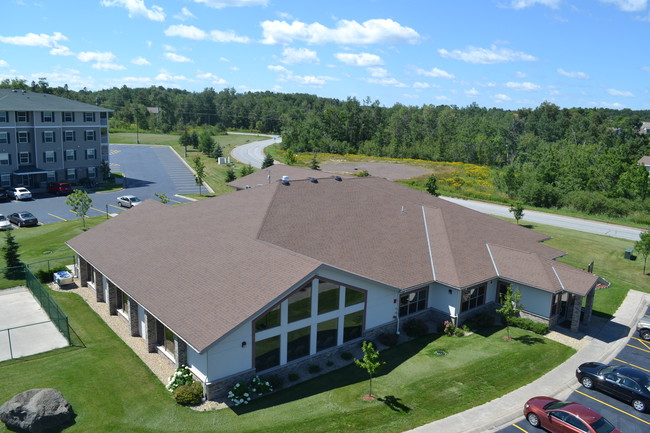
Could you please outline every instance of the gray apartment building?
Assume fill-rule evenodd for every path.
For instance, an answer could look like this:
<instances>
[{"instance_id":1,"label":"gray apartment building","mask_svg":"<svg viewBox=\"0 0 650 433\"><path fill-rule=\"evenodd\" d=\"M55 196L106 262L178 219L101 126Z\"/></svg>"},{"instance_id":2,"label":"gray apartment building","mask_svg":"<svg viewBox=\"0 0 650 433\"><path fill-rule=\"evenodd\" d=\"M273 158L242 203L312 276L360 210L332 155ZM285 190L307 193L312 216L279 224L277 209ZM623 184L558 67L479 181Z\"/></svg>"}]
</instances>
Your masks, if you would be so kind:
<instances>
[{"instance_id":1,"label":"gray apartment building","mask_svg":"<svg viewBox=\"0 0 650 433\"><path fill-rule=\"evenodd\" d=\"M83 179L101 180L101 169L102 161L109 162L109 144L108 115L112 110L101 107L47 94L14 89L0 89L0 187L21 186L36 188L44 187L47 182L64 181L75 183Z\"/></svg>"}]
</instances>

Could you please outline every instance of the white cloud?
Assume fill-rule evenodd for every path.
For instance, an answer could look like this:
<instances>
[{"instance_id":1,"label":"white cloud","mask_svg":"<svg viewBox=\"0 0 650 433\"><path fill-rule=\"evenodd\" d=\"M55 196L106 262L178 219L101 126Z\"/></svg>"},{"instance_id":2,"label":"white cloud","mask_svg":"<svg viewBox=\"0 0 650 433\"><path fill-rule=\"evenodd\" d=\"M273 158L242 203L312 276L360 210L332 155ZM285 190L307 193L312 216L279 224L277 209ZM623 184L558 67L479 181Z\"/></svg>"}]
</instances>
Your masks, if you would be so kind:
<instances>
[{"instance_id":1,"label":"white cloud","mask_svg":"<svg viewBox=\"0 0 650 433\"><path fill-rule=\"evenodd\" d=\"M502 102L506 101L510 101L511 99L510 97L504 94L497 94L494 96L496 100Z\"/></svg>"},{"instance_id":2,"label":"white cloud","mask_svg":"<svg viewBox=\"0 0 650 433\"><path fill-rule=\"evenodd\" d=\"M451 102L451 99L447 96L443 95L439 95L434 98L437 100L443 102Z\"/></svg>"},{"instance_id":3,"label":"white cloud","mask_svg":"<svg viewBox=\"0 0 650 433\"><path fill-rule=\"evenodd\" d=\"M540 90L540 86L530 82L506 82L506 87L517 90L528 91Z\"/></svg>"},{"instance_id":4,"label":"white cloud","mask_svg":"<svg viewBox=\"0 0 650 433\"><path fill-rule=\"evenodd\" d=\"M633 97L634 96L632 92L628 91L622 91L614 89L608 89L607 91L610 95L615 96Z\"/></svg>"},{"instance_id":5,"label":"white cloud","mask_svg":"<svg viewBox=\"0 0 650 433\"><path fill-rule=\"evenodd\" d=\"M8 62L7 62L4 60L0 60L0 67L8 68L9 66Z\"/></svg>"},{"instance_id":6,"label":"white cloud","mask_svg":"<svg viewBox=\"0 0 650 433\"><path fill-rule=\"evenodd\" d=\"M116 57L112 52L80 52L77 56L78 60L85 63L92 62L91 67L95 69L102 70L122 70L127 69L123 66L115 63Z\"/></svg>"},{"instance_id":7,"label":"white cloud","mask_svg":"<svg viewBox=\"0 0 650 433\"><path fill-rule=\"evenodd\" d=\"M457 50L449 51L445 49L439 49L438 51L441 56L445 58L450 58L476 64L492 64L519 61L535 61L538 59L531 55L521 52L514 51L507 48L499 48L495 45L491 45L490 49L469 46L466 51Z\"/></svg>"},{"instance_id":8,"label":"white cloud","mask_svg":"<svg viewBox=\"0 0 650 433\"><path fill-rule=\"evenodd\" d=\"M515 72L516 79L517 78L523 78L527 77L527 74L523 72L519 71Z\"/></svg>"},{"instance_id":9,"label":"white cloud","mask_svg":"<svg viewBox=\"0 0 650 433\"><path fill-rule=\"evenodd\" d=\"M138 16L154 21L158 21L161 22L165 20L165 14L162 7L154 5L149 10L145 5L144 0L101 0L100 4L105 7L109 7L113 6L118 7L122 7L128 10L128 16L131 18Z\"/></svg>"},{"instance_id":10,"label":"white cloud","mask_svg":"<svg viewBox=\"0 0 650 433\"><path fill-rule=\"evenodd\" d=\"M221 86L224 86L228 84L226 80L219 77L211 73L204 73L197 75L198 78L203 80L207 80L214 84Z\"/></svg>"},{"instance_id":11,"label":"white cloud","mask_svg":"<svg viewBox=\"0 0 650 433\"><path fill-rule=\"evenodd\" d=\"M468 96L476 96L480 94L479 91L474 88L468 90L466 90L465 93Z\"/></svg>"},{"instance_id":12,"label":"white cloud","mask_svg":"<svg viewBox=\"0 0 650 433\"><path fill-rule=\"evenodd\" d=\"M268 0L193 0L197 3L204 4L209 7L219 9L227 7L233 7L256 6L265 6L268 4Z\"/></svg>"},{"instance_id":13,"label":"white cloud","mask_svg":"<svg viewBox=\"0 0 650 433\"><path fill-rule=\"evenodd\" d=\"M388 72L385 68L377 67L368 67L367 70L371 75L373 77L384 77L388 76Z\"/></svg>"},{"instance_id":14,"label":"white cloud","mask_svg":"<svg viewBox=\"0 0 650 433\"><path fill-rule=\"evenodd\" d=\"M417 68L415 72L419 75L437 78L442 78L453 79L454 75L447 72L443 70L437 68L433 68L430 70L425 70L421 68Z\"/></svg>"},{"instance_id":15,"label":"white cloud","mask_svg":"<svg viewBox=\"0 0 650 433\"><path fill-rule=\"evenodd\" d=\"M559 74L569 78L583 79L586 80L590 78L586 73L577 71L566 71L562 68L558 68L557 71Z\"/></svg>"},{"instance_id":16,"label":"white cloud","mask_svg":"<svg viewBox=\"0 0 650 433\"><path fill-rule=\"evenodd\" d=\"M180 24L178 25L172 25L165 30L164 29L164 34L168 36L177 36L189 39L196 40L203 40L207 38L207 33L204 31L194 26Z\"/></svg>"},{"instance_id":17,"label":"white cloud","mask_svg":"<svg viewBox=\"0 0 650 433\"><path fill-rule=\"evenodd\" d=\"M413 28L405 27L390 19L374 19L366 21L361 24L355 21L343 20L338 21L336 28L329 28L317 22L309 24L298 21L290 23L283 21L265 21L261 23L264 38L261 43L268 44L287 44L297 40L313 44L337 43L342 44L366 44L389 43L416 43L422 38Z\"/></svg>"},{"instance_id":18,"label":"white cloud","mask_svg":"<svg viewBox=\"0 0 650 433\"><path fill-rule=\"evenodd\" d=\"M366 78L363 80L371 84L376 84L381 85L387 87L400 87L398 88L410 87L405 84L392 77L384 77L380 78Z\"/></svg>"},{"instance_id":19,"label":"white cloud","mask_svg":"<svg viewBox=\"0 0 650 433\"><path fill-rule=\"evenodd\" d=\"M176 51L176 48L170 45L165 44L164 46L163 44L163 49L166 51L172 51L172 52Z\"/></svg>"},{"instance_id":20,"label":"white cloud","mask_svg":"<svg viewBox=\"0 0 650 433\"><path fill-rule=\"evenodd\" d=\"M641 67L641 69L647 72L650 72L650 66L645 66Z\"/></svg>"},{"instance_id":21,"label":"white cloud","mask_svg":"<svg viewBox=\"0 0 650 433\"><path fill-rule=\"evenodd\" d=\"M158 81L168 82L175 81L187 81L186 77L182 75L173 75L163 70L154 79Z\"/></svg>"},{"instance_id":22,"label":"white cloud","mask_svg":"<svg viewBox=\"0 0 650 433\"><path fill-rule=\"evenodd\" d=\"M145 58L143 57L137 57L131 60L132 65L133 64L141 66L148 66L152 64Z\"/></svg>"},{"instance_id":23,"label":"white cloud","mask_svg":"<svg viewBox=\"0 0 650 433\"><path fill-rule=\"evenodd\" d=\"M384 63L380 56L374 54L366 53L335 53L334 56L340 61L348 65L368 67L369 66L383 65Z\"/></svg>"},{"instance_id":24,"label":"white cloud","mask_svg":"<svg viewBox=\"0 0 650 433\"><path fill-rule=\"evenodd\" d=\"M167 52L165 54L164 52L164 57L171 61L181 63L190 63L193 61L187 57L175 53Z\"/></svg>"},{"instance_id":25,"label":"white cloud","mask_svg":"<svg viewBox=\"0 0 650 433\"><path fill-rule=\"evenodd\" d=\"M23 36L14 36L8 37L4 36L0 36L0 42L13 45L51 48L50 54L55 55L72 55L72 52L67 47L60 44L60 41L66 41L69 39L60 32L54 32L52 35L29 33Z\"/></svg>"},{"instance_id":26,"label":"white cloud","mask_svg":"<svg viewBox=\"0 0 650 433\"><path fill-rule=\"evenodd\" d=\"M278 65L270 65L266 68L272 71L277 72L290 73L290 71L286 68L284 66Z\"/></svg>"},{"instance_id":27,"label":"white cloud","mask_svg":"<svg viewBox=\"0 0 650 433\"><path fill-rule=\"evenodd\" d=\"M431 87L432 86L428 83L424 82L415 82L412 87L414 88L421 89L427 89Z\"/></svg>"},{"instance_id":28,"label":"white cloud","mask_svg":"<svg viewBox=\"0 0 650 433\"><path fill-rule=\"evenodd\" d=\"M622 11L627 12L640 12L646 9L648 4L648 0L600 0L601 2L614 4L616 6Z\"/></svg>"},{"instance_id":29,"label":"white cloud","mask_svg":"<svg viewBox=\"0 0 650 433\"><path fill-rule=\"evenodd\" d=\"M173 16L177 19L183 21L184 21L188 19L195 19L196 17L190 10L185 7L181 8L181 12Z\"/></svg>"},{"instance_id":30,"label":"white cloud","mask_svg":"<svg viewBox=\"0 0 650 433\"><path fill-rule=\"evenodd\" d=\"M223 62L228 62L229 64L230 60L224 57L220 57L219 60Z\"/></svg>"},{"instance_id":31,"label":"white cloud","mask_svg":"<svg viewBox=\"0 0 650 433\"><path fill-rule=\"evenodd\" d=\"M139 86L146 86L151 84L152 82L151 78L147 77L123 77L119 79L111 80L116 84L114 85L120 86L125 83L130 83Z\"/></svg>"},{"instance_id":32,"label":"white cloud","mask_svg":"<svg viewBox=\"0 0 650 433\"><path fill-rule=\"evenodd\" d=\"M238 36L234 31L230 30L226 31L212 30L210 33L210 39L213 41L226 43L224 42L250 43L250 38L243 36Z\"/></svg>"},{"instance_id":33,"label":"white cloud","mask_svg":"<svg viewBox=\"0 0 650 433\"><path fill-rule=\"evenodd\" d=\"M281 81L292 81L302 85L307 85L317 87L321 87L330 81L337 81L337 79L333 77L325 76L318 76L308 75L304 76L296 75L290 70L280 65L270 65L266 68L277 73L281 74L278 79Z\"/></svg>"},{"instance_id":34,"label":"white cloud","mask_svg":"<svg viewBox=\"0 0 650 433\"><path fill-rule=\"evenodd\" d=\"M537 4L543 5L553 9L557 9L562 0L511 0L510 4L512 8L517 9L523 9L529 7L535 6Z\"/></svg>"},{"instance_id":35,"label":"white cloud","mask_svg":"<svg viewBox=\"0 0 650 433\"><path fill-rule=\"evenodd\" d=\"M306 48L294 48L286 47L282 52L282 58L281 62L287 64L310 63L319 63L319 59L316 51L310 50Z\"/></svg>"}]
</instances>

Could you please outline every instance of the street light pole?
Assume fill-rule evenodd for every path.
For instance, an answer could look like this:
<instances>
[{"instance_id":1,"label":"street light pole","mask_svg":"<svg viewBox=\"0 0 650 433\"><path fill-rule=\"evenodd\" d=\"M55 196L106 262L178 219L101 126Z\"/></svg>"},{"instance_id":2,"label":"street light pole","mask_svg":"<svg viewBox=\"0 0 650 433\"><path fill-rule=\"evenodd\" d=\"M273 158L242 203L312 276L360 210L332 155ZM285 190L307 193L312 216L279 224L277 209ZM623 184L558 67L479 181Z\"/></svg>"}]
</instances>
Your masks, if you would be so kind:
<instances>
[{"instance_id":1,"label":"street light pole","mask_svg":"<svg viewBox=\"0 0 650 433\"><path fill-rule=\"evenodd\" d=\"M138 120L138 116L137 107L136 110L136 144L140 144L139 139L139 129Z\"/></svg>"}]
</instances>

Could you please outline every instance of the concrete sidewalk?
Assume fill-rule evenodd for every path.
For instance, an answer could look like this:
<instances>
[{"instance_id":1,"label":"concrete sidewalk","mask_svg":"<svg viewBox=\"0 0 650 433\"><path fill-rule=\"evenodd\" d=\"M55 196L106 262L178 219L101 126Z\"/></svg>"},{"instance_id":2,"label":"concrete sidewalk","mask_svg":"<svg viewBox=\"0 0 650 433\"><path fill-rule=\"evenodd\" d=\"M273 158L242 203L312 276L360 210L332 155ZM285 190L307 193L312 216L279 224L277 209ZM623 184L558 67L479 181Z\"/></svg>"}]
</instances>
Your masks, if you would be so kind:
<instances>
[{"instance_id":1,"label":"concrete sidewalk","mask_svg":"<svg viewBox=\"0 0 650 433\"><path fill-rule=\"evenodd\" d=\"M586 333L572 335L564 334L569 339L574 339L579 350L568 360L537 380L506 395L468 410L414 429L413 432L450 433L481 433L499 430L523 418L523 405L531 397L542 395L552 396L559 399L565 399L580 386L575 377L575 369L579 364L590 361L609 363L613 358L626 344L630 335L635 331L635 324L650 301L650 295L639 291L630 290L611 321L604 321L594 317Z\"/></svg>"}]
</instances>

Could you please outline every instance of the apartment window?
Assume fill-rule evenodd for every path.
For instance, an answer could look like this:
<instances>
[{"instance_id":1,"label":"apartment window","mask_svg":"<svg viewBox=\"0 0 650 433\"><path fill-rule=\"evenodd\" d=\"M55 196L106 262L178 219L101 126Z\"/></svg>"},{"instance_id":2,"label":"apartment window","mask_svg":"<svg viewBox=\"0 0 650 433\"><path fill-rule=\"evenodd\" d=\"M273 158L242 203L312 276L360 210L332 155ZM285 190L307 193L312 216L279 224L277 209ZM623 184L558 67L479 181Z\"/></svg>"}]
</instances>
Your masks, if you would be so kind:
<instances>
[{"instance_id":1,"label":"apartment window","mask_svg":"<svg viewBox=\"0 0 650 433\"><path fill-rule=\"evenodd\" d=\"M84 121L87 122L94 122L95 120L95 113L93 112L85 112L84 115Z\"/></svg>"},{"instance_id":2,"label":"apartment window","mask_svg":"<svg viewBox=\"0 0 650 433\"><path fill-rule=\"evenodd\" d=\"M87 170L87 177L90 179L95 179L96 177L96 167L88 167Z\"/></svg>"},{"instance_id":3,"label":"apartment window","mask_svg":"<svg viewBox=\"0 0 650 433\"><path fill-rule=\"evenodd\" d=\"M96 159L96 149L86 149L86 159L88 160L92 160Z\"/></svg>"},{"instance_id":4,"label":"apartment window","mask_svg":"<svg viewBox=\"0 0 650 433\"><path fill-rule=\"evenodd\" d=\"M75 140L75 131L67 130L65 131L64 132L64 141L66 142L70 142Z\"/></svg>"},{"instance_id":5,"label":"apartment window","mask_svg":"<svg viewBox=\"0 0 650 433\"><path fill-rule=\"evenodd\" d=\"M426 309L427 305L427 288L418 290L400 296L400 300L399 315L400 317L415 313L422 310Z\"/></svg>"},{"instance_id":6,"label":"apartment window","mask_svg":"<svg viewBox=\"0 0 650 433\"><path fill-rule=\"evenodd\" d=\"M461 312L467 311L482 305L485 303L486 284L481 285L473 287L462 291L462 297Z\"/></svg>"},{"instance_id":7,"label":"apartment window","mask_svg":"<svg viewBox=\"0 0 650 433\"><path fill-rule=\"evenodd\" d=\"M10 143L9 138L9 134L6 132L0 132L0 144L8 144Z\"/></svg>"},{"instance_id":8,"label":"apartment window","mask_svg":"<svg viewBox=\"0 0 650 433\"><path fill-rule=\"evenodd\" d=\"M93 130L86 130L84 135L85 139L85 141L94 141L95 139L95 131Z\"/></svg>"},{"instance_id":9,"label":"apartment window","mask_svg":"<svg viewBox=\"0 0 650 433\"><path fill-rule=\"evenodd\" d=\"M107 119L107 113L105 112L101 112L100 115L100 119Z\"/></svg>"},{"instance_id":10,"label":"apartment window","mask_svg":"<svg viewBox=\"0 0 650 433\"><path fill-rule=\"evenodd\" d=\"M65 160L68 161L72 161L76 160L76 150L72 149L69 149L65 150Z\"/></svg>"},{"instance_id":11,"label":"apartment window","mask_svg":"<svg viewBox=\"0 0 650 433\"><path fill-rule=\"evenodd\" d=\"M44 162L47 163L52 163L56 162L56 152L52 151L46 151L43 153L44 157Z\"/></svg>"},{"instance_id":12,"label":"apartment window","mask_svg":"<svg viewBox=\"0 0 650 433\"><path fill-rule=\"evenodd\" d=\"M19 155L19 164L22 165L27 165L31 163L31 153L29 152L20 152Z\"/></svg>"},{"instance_id":13,"label":"apartment window","mask_svg":"<svg viewBox=\"0 0 650 433\"><path fill-rule=\"evenodd\" d=\"M8 112L2 111L0 111L0 122L5 123L9 121L8 118Z\"/></svg>"},{"instance_id":14,"label":"apartment window","mask_svg":"<svg viewBox=\"0 0 650 433\"><path fill-rule=\"evenodd\" d=\"M74 112L63 112L63 122L74 122Z\"/></svg>"},{"instance_id":15,"label":"apartment window","mask_svg":"<svg viewBox=\"0 0 650 433\"><path fill-rule=\"evenodd\" d=\"M8 153L0 153L0 165L11 165L11 155Z\"/></svg>"},{"instance_id":16,"label":"apartment window","mask_svg":"<svg viewBox=\"0 0 650 433\"><path fill-rule=\"evenodd\" d=\"M53 143L55 140L55 135L54 131L44 131L43 134L43 142L46 143Z\"/></svg>"},{"instance_id":17,"label":"apartment window","mask_svg":"<svg viewBox=\"0 0 650 433\"><path fill-rule=\"evenodd\" d=\"M25 131L22 131L18 132L18 143L29 143L30 139L30 135L29 132Z\"/></svg>"},{"instance_id":18,"label":"apartment window","mask_svg":"<svg viewBox=\"0 0 650 433\"><path fill-rule=\"evenodd\" d=\"M9 187L11 184L11 174L1 174L0 177L0 186L5 187Z\"/></svg>"},{"instance_id":19,"label":"apartment window","mask_svg":"<svg viewBox=\"0 0 650 433\"><path fill-rule=\"evenodd\" d=\"M16 112L16 122L28 122L29 120L29 113L27 112Z\"/></svg>"},{"instance_id":20,"label":"apartment window","mask_svg":"<svg viewBox=\"0 0 650 433\"><path fill-rule=\"evenodd\" d=\"M75 168L71 168L66 170L66 179L70 181L72 181L76 180L76 170Z\"/></svg>"},{"instance_id":21,"label":"apartment window","mask_svg":"<svg viewBox=\"0 0 650 433\"><path fill-rule=\"evenodd\" d=\"M41 115L41 121L44 122L54 122L54 113L52 112L42 112Z\"/></svg>"},{"instance_id":22,"label":"apartment window","mask_svg":"<svg viewBox=\"0 0 650 433\"><path fill-rule=\"evenodd\" d=\"M47 182L55 182L56 180L56 176L54 171L48 171L46 174L47 178Z\"/></svg>"}]
</instances>

